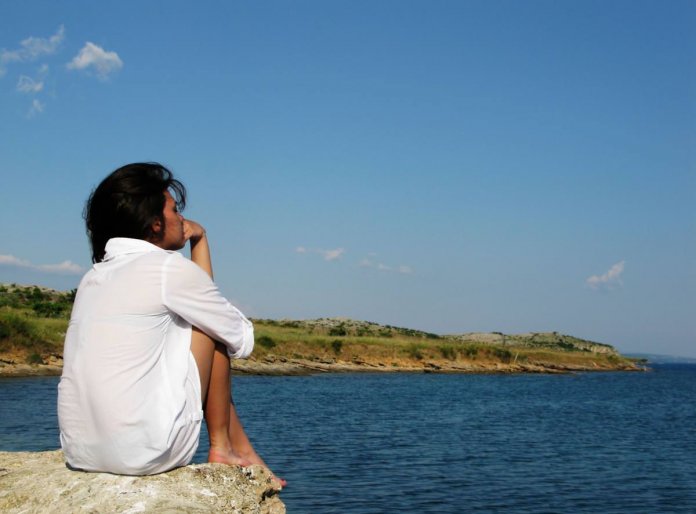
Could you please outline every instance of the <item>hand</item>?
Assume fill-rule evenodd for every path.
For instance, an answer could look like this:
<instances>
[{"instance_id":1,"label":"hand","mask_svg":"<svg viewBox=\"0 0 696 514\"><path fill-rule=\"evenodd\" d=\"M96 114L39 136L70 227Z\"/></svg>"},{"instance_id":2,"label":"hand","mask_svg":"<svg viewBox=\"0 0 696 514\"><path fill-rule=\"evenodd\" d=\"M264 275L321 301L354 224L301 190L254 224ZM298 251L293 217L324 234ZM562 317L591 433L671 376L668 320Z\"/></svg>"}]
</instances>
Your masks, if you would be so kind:
<instances>
[{"instance_id":1,"label":"hand","mask_svg":"<svg viewBox=\"0 0 696 514\"><path fill-rule=\"evenodd\" d=\"M206 236L206 232L202 225L196 222L191 220L186 219L183 221L184 237L186 241L190 241L193 246Z\"/></svg>"}]
</instances>

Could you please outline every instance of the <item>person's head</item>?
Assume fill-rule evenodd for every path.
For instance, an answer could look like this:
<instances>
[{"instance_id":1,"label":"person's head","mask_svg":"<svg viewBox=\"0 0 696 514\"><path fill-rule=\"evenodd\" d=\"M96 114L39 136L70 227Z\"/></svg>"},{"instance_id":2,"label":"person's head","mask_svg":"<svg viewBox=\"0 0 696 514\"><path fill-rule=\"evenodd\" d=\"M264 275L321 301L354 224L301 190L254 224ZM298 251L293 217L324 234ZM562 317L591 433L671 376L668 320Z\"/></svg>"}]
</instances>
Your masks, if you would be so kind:
<instances>
[{"instance_id":1,"label":"person's head","mask_svg":"<svg viewBox=\"0 0 696 514\"><path fill-rule=\"evenodd\" d=\"M177 232L183 227L172 227L168 234L166 230L167 221L181 223L180 216L176 215L177 210L184 210L186 198L186 190L182 183L173 178L173 174L165 167L157 163L132 163L117 169L104 179L91 194L85 207L84 216L92 250L92 259L95 263L103 261L107 240L116 237L125 237L146 240L158 245L173 246L165 240L173 235L178 238Z\"/></svg>"}]
</instances>

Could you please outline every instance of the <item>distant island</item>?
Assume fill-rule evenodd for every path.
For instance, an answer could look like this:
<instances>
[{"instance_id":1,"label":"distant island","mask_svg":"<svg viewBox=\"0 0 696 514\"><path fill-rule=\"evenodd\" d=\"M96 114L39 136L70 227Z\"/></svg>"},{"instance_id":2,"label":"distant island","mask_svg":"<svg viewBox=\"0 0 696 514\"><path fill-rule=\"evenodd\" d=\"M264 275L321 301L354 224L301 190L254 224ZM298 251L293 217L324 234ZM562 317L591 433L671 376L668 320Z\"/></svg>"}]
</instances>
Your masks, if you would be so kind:
<instances>
[{"instance_id":1,"label":"distant island","mask_svg":"<svg viewBox=\"0 0 696 514\"><path fill-rule=\"evenodd\" d=\"M646 360L622 356L610 345L552 332L516 334L490 333L468 333L444 335L344 318L323 318L312 320L289 320L253 319L257 344L250 359L234 361L232 367L234 373L281 375L332 372L417 372L461 373L564 373L577 371L644 370ZM65 292L37 286L2 284L0 288L0 375L11 376L61 374L63 342L76 290Z\"/></svg>"}]
</instances>

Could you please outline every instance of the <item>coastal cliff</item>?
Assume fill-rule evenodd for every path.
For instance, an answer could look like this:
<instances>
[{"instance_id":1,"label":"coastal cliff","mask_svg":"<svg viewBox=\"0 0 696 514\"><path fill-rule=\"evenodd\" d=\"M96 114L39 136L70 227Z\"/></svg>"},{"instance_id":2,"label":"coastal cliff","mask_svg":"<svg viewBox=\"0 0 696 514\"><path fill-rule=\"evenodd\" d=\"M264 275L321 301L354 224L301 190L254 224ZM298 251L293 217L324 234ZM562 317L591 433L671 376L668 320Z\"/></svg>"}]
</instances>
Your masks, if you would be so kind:
<instances>
[{"instance_id":1,"label":"coastal cliff","mask_svg":"<svg viewBox=\"0 0 696 514\"><path fill-rule=\"evenodd\" d=\"M0 452L0 512L7 513L120 512L127 513L150 512L189 513L225 512L243 514L281 514L287 511L267 470L260 466L241 467L218 464L191 465L153 476L125 476L102 473L88 473L70 470L66 467L61 450L44 452Z\"/></svg>"}]
</instances>

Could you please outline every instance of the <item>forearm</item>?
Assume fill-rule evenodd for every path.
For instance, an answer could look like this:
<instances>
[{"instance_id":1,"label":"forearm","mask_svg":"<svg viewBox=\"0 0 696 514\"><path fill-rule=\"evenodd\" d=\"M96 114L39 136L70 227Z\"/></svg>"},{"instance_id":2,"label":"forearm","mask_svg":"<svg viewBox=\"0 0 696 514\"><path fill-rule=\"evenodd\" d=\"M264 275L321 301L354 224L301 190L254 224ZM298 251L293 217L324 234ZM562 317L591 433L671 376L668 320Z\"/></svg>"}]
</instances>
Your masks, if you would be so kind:
<instances>
[{"instance_id":1,"label":"forearm","mask_svg":"<svg viewBox=\"0 0 696 514\"><path fill-rule=\"evenodd\" d=\"M190 238L191 260L204 270L212 279L213 277L211 257L209 246L206 234L204 233L198 239Z\"/></svg>"}]
</instances>

